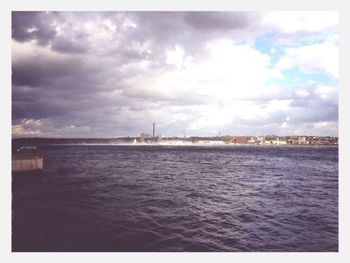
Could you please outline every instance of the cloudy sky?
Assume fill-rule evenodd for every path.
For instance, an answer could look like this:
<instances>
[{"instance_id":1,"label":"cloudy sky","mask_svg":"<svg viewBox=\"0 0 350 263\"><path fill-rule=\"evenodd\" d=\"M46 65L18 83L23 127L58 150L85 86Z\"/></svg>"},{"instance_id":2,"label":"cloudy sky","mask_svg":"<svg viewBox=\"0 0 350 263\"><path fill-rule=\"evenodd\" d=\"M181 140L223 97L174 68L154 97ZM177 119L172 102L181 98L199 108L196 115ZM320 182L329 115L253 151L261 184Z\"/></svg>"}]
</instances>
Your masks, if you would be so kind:
<instances>
[{"instance_id":1,"label":"cloudy sky","mask_svg":"<svg viewBox=\"0 0 350 263\"><path fill-rule=\"evenodd\" d=\"M12 12L12 133L14 137L100 137L137 136L141 132L151 133L152 122L156 122L158 133L169 136L198 135L265 135L269 134L286 135L300 134L338 136L338 55L339 43L338 12L320 12Z\"/></svg>"}]
</instances>

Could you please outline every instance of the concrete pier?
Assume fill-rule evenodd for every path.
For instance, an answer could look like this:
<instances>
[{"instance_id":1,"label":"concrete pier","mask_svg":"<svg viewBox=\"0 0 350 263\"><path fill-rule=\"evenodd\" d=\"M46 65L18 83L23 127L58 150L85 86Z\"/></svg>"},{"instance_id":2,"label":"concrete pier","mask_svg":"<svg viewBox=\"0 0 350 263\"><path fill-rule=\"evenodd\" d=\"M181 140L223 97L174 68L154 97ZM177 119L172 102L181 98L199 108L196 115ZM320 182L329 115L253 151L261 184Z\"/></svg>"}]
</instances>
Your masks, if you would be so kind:
<instances>
[{"instance_id":1,"label":"concrete pier","mask_svg":"<svg viewBox=\"0 0 350 263\"><path fill-rule=\"evenodd\" d=\"M31 171L39 171L43 169L43 158L42 153L38 152L36 148L20 148L20 149L13 153L12 154L12 172Z\"/></svg>"}]
</instances>

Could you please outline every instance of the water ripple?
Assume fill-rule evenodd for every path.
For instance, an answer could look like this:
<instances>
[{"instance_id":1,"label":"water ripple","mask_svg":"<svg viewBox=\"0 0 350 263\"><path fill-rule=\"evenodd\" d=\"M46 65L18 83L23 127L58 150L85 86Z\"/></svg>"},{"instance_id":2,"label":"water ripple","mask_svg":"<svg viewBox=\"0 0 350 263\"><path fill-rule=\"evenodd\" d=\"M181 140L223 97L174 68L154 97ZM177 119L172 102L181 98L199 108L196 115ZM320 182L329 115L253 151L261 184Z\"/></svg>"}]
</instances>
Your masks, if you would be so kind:
<instances>
[{"instance_id":1,"label":"water ripple","mask_svg":"<svg viewBox=\"0 0 350 263\"><path fill-rule=\"evenodd\" d=\"M45 158L45 169L42 175L13 176L13 251L199 251L338 251L338 147L155 147L91 146L44 146L43 150Z\"/></svg>"}]
</instances>

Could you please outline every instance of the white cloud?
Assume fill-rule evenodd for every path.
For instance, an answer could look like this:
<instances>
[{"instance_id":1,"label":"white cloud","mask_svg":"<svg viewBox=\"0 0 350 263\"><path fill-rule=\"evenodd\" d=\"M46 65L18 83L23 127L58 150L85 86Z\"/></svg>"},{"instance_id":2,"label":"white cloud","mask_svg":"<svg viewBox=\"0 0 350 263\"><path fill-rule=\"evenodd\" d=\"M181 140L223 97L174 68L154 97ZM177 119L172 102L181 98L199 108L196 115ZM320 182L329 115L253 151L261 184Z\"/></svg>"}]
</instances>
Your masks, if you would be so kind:
<instances>
[{"instance_id":1,"label":"white cloud","mask_svg":"<svg viewBox=\"0 0 350 263\"><path fill-rule=\"evenodd\" d=\"M281 128L285 129L288 128L289 128L288 122L286 121L281 124Z\"/></svg>"},{"instance_id":2,"label":"white cloud","mask_svg":"<svg viewBox=\"0 0 350 263\"><path fill-rule=\"evenodd\" d=\"M221 40L209 43L205 52L199 57L195 59L185 57L180 48L178 48L172 53L168 54L168 62L183 66L171 70L154 72L146 72L143 76L130 79L124 84L131 86L141 93L147 90L154 94L162 94L166 97L180 99L184 96L197 97L195 96L209 97L213 100L224 102L230 102L235 99L253 97L258 92L260 92L265 82L274 77L280 76L278 71L271 68L270 57L249 46L241 45L233 45L229 40Z\"/></svg>"},{"instance_id":3,"label":"white cloud","mask_svg":"<svg viewBox=\"0 0 350 263\"><path fill-rule=\"evenodd\" d=\"M281 32L290 34L300 32L318 32L337 26L339 23L339 19L338 12L332 11L324 11L302 12L291 11L287 12L266 12L263 17L262 22L262 26L271 26L277 28Z\"/></svg>"},{"instance_id":4,"label":"white cloud","mask_svg":"<svg viewBox=\"0 0 350 263\"><path fill-rule=\"evenodd\" d=\"M281 87L276 85L265 85L272 78L281 77L280 73L271 66L270 56L260 52L250 45L236 45L225 39L208 42L206 50L196 57L186 56L182 49L178 46L167 54L167 62L177 66L169 68L156 70L150 67L141 74L123 81L124 93L129 99L140 98L149 102L147 116L154 116L160 123L172 125L176 122L185 127L194 134L206 133L215 134L220 127L231 126L239 120L256 120L267 119L276 110L285 110L289 102L277 99L286 95ZM153 101L171 101L158 106ZM266 105L261 106L265 101L277 98ZM146 119L142 114L141 118ZM189 104L191 109L189 113Z\"/></svg>"},{"instance_id":5,"label":"white cloud","mask_svg":"<svg viewBox=\"0 0 350 263\"><path fill-rule=\"evenodd\" d=\"M304 73L325 73L329 75L332 79L338 79L339 73L339 48L336 44L328 42L323 43L308 45L295 48L285 48L283 57L276 63L276 67L280 70L284 70L289 69L295 66L299 67Z\"/></svg>"},{"instance_id":6,"label":"white cloud","mask_svg":"<svg viewBox=\"0 0 350 263\"><path fill-rule=\"evenodd\" d=\"M41 120L27 119L23 119L20 124L12 125L12 133L14 137L26 136L30 135L29 136L37 135L41 134L41 129L43 125L42 121Z\"/></svg>"},{"instance_id":7,"label":"white cloud","mask_svg":"<svg viewBox=\"0 0 350 263\"><path fill-rule=\"evenodd\" d=\"M320 85L315 88L315 95L319 98L323 100L328 100L333 98L337 96L338 94L334 88L335 87L331 87L323 85Z\"/></svg>"},{"instance_id":8,"label":"white cloud","mask_svg":"<svg viewBox=\"0 0 350 263\"><path fill-rule=\"evenodd\" d=\"M174 65L178 67L181 67L183 63L184 51L180 46L175 46L177 47L173 50L168 51L167 56L166 62L170 65Z\"/></svg>"},{"instance_id":9,"label":"white cloud","mask_svg":"<svg viewBox=\"0 0 350 263\"><path fill-rule=\"evenodd\" d=\"M313 128L315 136L316 135L321 134L326 134L331 132L336 135L338 134L338 122L326 121L321 121L313 124Z\"/></svg>"},{"instance_id":10,"label":"white cloud","mask_svg":"<svg viewBox=\"0 0 350 263\"><path fill-rule=\"evenodd\" d=\"M295 95L300 98L306 98L310 96L310 92L302 88L296 88L295 91Z\"/></svg>"}]
</instances>

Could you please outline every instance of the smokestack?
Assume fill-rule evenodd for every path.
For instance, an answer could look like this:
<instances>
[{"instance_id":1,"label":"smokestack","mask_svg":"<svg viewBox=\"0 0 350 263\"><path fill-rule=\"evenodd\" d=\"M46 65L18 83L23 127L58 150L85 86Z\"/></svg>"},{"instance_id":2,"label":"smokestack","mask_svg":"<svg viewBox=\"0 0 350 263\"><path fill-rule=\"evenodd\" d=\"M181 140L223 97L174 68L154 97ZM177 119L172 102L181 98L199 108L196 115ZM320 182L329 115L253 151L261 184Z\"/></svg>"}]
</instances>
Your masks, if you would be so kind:
<instances>
[{"instance_id":1,"label":"smokestack","mask_svg":"<svg viewBox=\"0 0 350 263\"><path fill-rule=\"evenodd\" d=\"M153 121L153 141L155 138L155 123Z\"/></svg>"}]
</instances>

